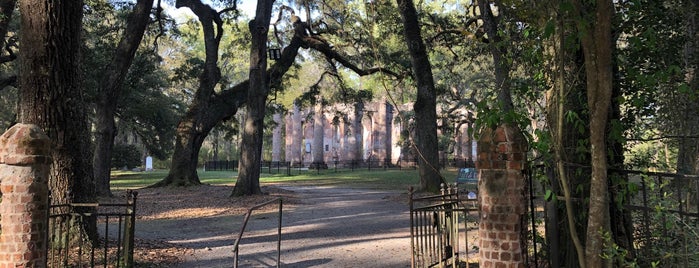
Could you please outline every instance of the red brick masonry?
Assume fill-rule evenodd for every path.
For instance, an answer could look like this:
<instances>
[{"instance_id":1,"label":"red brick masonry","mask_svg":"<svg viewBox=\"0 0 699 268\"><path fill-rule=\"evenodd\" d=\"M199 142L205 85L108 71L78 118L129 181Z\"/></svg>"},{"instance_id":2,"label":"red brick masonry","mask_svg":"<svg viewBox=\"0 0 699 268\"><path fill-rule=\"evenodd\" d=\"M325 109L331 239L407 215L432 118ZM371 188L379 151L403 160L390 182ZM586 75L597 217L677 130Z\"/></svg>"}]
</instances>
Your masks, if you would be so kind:
<instances>
[{"instance_id":1,"label":"red brick masonry","mask_svg":"<svg viewBox=\"0 0 699 268\"><path fill-rule=\"evenodd\" d=\"M2 194L2 201L0 205L0 225L2 229L0 236L0 268L13 267L44 267L46 256L45 248L48 211L48 180L50 161L50 140L36 125L18 124L11 128L0 137L0 190Z\"/></svg>"},{"instance_id":2,"label":"red brick masonry","mask_svg":"<svg viewBox=\"0 0 699 268\"><path fill-rule=\"evenodd\" d=\"M482 131L478 144L478 156L476 164L479 174L480 223L479 228L479 250L480 260L479 267L486 268L500 268L525 267L521 234L522 234L522 218L526 212L526 199L524 195L524 179L522 170L526 162L526 152L527 144L526 140L517 127L508 124L499 126L496 130L488 129Z\"/></svg>"}]
</instances>

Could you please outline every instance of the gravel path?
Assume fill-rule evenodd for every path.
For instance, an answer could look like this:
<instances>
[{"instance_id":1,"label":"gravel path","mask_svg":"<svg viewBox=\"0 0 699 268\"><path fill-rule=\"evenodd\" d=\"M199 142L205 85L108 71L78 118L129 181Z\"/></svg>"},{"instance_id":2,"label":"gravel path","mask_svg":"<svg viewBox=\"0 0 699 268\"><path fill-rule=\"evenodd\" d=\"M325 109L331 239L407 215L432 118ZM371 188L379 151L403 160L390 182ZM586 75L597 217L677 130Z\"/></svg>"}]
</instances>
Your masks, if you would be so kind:
<instances>
[{"instance_id":1,"label":"gravel path","mask_svg":"<svg viewBox=\"0 0 699 268\"><path fill-rule=\"evenodd\" d=\"M410 267L409 215L406 195L398 191L351 189L311 186L280 186L280 188L295 192L299 200L296 204L284 206L282 229L281 261L282 267ZM242 222L242 216L215 216L184 220L171 219L148 221L137 226L137 237L147 237L182 245L194 249L178 267L233 267L233 245ZM239 267L276 267L276 236L278 219L275 212L267 212L252 216L240 246ZM157 229L182 230L178 233L155 231Z\"/></svg>"}]
</instances>

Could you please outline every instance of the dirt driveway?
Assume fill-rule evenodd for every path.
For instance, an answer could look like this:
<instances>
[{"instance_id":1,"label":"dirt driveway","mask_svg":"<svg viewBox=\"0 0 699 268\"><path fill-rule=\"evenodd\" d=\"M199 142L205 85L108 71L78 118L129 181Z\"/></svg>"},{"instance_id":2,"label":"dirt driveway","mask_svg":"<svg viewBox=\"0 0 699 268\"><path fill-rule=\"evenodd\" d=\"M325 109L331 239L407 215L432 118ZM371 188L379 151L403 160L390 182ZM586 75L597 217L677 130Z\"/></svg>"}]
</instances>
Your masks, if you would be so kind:
<instances>
[{"instance_id":1,"label":"dirt driveway","mask_svg":"<svg viewBox=\"0 0 699 268\"><path fill-rule=\"evenodd\" d=\"M320 186L277 185L268 189L285 198L282 228L281 263L283 267L409 267L410 261L409 217L406 191L394 191L339 188ZM168 200L167 193L149 191L141 195L144 215L137 223L136 237L148 240L162 241L184 248L180 261L175 267L233 267L233 246L242 222L242 212L249 207L264 200L249 200L243 203L230 200L224 196L212 197L205 194L197 199L199 205L188 207L180 202L195 202L185 193L178 193L179 200ZM264 211L253 214L241 243L239 261L240 267L272 267L276 265L276 235L278 219L276 212L271 211L277 206L270 206ZM191 190L195 199L199 190ZM219 200L207 205L207 199ZM210 195L226 194L222 192ZM172 209L163 210L164 206Z\"/></svg>"}]
</instances>

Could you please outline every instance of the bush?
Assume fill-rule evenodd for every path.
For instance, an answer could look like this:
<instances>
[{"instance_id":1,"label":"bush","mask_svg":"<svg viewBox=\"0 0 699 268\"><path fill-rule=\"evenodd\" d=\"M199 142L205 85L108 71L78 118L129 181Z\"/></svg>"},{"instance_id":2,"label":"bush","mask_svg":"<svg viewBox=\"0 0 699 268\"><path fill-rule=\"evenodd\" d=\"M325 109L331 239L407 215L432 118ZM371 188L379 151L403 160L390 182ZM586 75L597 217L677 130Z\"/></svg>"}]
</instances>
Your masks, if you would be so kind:
<instances>
[{"instance_id":1,"label":"bush","mask_svg":"<svg viewBox=\"0 0 699 268\"><path fill-rule=\"evenodd\" d=\"M141 165L141 157L142 153L135 145L129 144L126 145L122 144L118 144L114 146L112 154L112 168L121 168L126 167L128 170Z\"/></svg>"}]
</instances>

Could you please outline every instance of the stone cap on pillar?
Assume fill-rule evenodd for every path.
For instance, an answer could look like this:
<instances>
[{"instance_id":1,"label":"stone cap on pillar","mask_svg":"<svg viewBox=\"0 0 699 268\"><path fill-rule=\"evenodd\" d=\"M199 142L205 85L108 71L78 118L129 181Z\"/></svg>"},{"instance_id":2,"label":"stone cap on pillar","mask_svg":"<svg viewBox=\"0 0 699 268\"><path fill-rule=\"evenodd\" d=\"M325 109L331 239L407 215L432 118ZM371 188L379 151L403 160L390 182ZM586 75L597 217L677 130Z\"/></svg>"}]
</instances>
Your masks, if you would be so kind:
<instances>
[{"instance_id":1,"label":"stone cap on pillar","mask_svg":"<svg viewBox=\"0 0 699 268\"><path fill-rule=\"evenodd\" d=\"M51 154L51 142L49 138L38 126L30 124L22 124L20 123L13 126L0 137L0 164L15 165L20 166L38 164L49 164L51 161L50 152Z\"/></svg>"}]
</instances>

